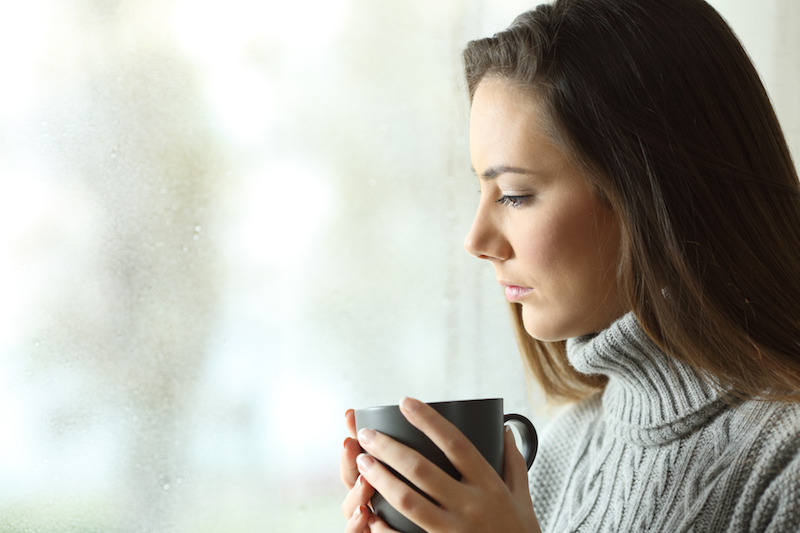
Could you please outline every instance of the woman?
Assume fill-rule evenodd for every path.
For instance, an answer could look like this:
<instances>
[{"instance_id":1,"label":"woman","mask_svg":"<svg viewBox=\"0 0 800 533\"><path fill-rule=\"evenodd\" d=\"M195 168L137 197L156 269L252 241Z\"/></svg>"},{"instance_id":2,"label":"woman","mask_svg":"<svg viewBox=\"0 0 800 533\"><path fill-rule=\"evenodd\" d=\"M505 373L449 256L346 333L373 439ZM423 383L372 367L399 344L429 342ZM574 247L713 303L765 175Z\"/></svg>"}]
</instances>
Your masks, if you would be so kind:
<instances>
[{"instance_id":1,"label":"woman","mask_svg":"<svg viewBox=\"0 0 800 533\"><path fill-rule=\"evenodd\" d=\"M366 430L344 442L341 471L349 492L343 504L348 532L390 531L366 504L375 490L427 531L611 531L799 531L800 521L800 186L781 129L753 66L729 27L704 0L559 0L519 16L505 32L469 44L464 54L471 98L470 143L473 166L480 179L481 201L465 247L493 265L512 307L523 357L551 400L572 402L548 427L529 477L511 438L507 438L503 479L492 472L459 433L418 400L404 400L405 415L439 445L464 476L457 482L387 437ZM372 457L389 464L442 504L438 507L408 488ZM352 413L347 413L348 428L354 436Z\"/></svg>"}]
</instances>

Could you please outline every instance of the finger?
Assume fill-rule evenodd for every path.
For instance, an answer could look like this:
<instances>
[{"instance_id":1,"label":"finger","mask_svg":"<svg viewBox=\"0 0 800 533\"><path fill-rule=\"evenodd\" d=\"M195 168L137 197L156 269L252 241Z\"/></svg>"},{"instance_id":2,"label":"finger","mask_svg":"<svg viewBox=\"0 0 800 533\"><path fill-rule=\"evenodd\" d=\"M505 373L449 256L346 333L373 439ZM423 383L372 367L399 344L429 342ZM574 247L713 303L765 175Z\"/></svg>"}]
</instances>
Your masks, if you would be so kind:
<instances>
[{"instance_id":1,"label":"finger","mask_svg":"<svg viewBox=\"0 0 800 533\"><path fill-rule=\"evenodd\" d=\"M344 498L341 508L342 513L345 518L351 517L355 511L359 509L359 507L367 505L375 492L369 483L360 476L353 487Z\"/></svg>"},{"instance_id":2,"label":"finger","mask_svg":"<svg viewBox=\"0 0 800 533\"><path fill-rule=\"evenodd\" d=\"M356 457L362 452L361 447L356 439L347 437L344 442L343 449L340 458L340 478L342 482L348 490L353 487L359 474L356 464Z\"/></svg>"},{"instance_id":3,"label":"finger","mask_svg":"<svg viewBox=\"0 0 800 533\"><path fill-rule=\"evenodd\" d=\"M452 495L456 495L458 490L458 481L421 454L388 436L374 430L362 429L359 433L359 442L363 449L379 460L388 465L430 497L442 504L446 503L444 497Z\"/></svg>"},{"instance_id":4,"label":"finger","mask_svg":"<svg viewBox=\"0 0 800 533\"><path fill-rule=\"evenodd\" d=\"M420 524L431 523L437 511L441 511L439 507L393 474L375 458L367 454L361 454L357 461L361 474L367 481L393 508L414 522Z\"/></svg>"},{"instance_id":5,"label":"finger","mask_svg":"<svg viewBox=\"0 0 800 533\"><path fill-rule=\"evenodd\" d=\"M366 506L360 506L351 514L346 524L345 533L364 533L366 532L371 533L369 525L368 526L371 513Z\"/></svg>"},{"instance_id":6,"label":"finger","mask_svg":"<svg viewBox=\"0 0 800 533\"><path fill-rule=\"evenodd\" d=\"M523 497L530 501L530 494L528 484L528 480L527 463L517 447L514 436L510 428L507 425L504 432L504 454L503 479L511 492L516 497Z\"/></svg>"},{"instance_id":7,"label":"finger","mask_svg":"<svg viewBox=\"0 0 800 533\"><path fill-rule=\"evenodd\" d=\"M349 436L356 439L355 413L353 409L348 409L345 414L346 426L348 430Z\"/></svg>"},{"instance_id":8,"label":"finger","mask_svg":"<svg viewBox=\"0 0 800 533\"><path fill-rule=\"evenodd\" d=\"M428 405L415 399L403 398L400 403L401 411L408 421L426 435L447 457L465 481L486 476L497 475L492 466L487 462L476 448L459 429Z\"/></svg>"}]
</instances>

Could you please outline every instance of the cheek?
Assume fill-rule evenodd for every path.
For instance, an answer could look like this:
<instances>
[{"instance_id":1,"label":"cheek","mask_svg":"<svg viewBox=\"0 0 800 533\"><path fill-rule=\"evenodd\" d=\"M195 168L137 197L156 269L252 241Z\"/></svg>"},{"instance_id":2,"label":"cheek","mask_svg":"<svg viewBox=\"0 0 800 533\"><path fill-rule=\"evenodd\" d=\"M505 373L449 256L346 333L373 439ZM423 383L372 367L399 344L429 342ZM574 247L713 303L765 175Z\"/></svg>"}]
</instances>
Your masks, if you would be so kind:
<instances>
[{"instance_id":1,"label":"cheek","mask_svg":"<svg viewBox=\"0 0 800 533\"><path fill-rule=\"evenodd\" d=\"M538 277L544 274L544 271L558 267L563 258L562 242L563 229L553 220L542 220L542 216L515 230L515 251L518 258L531 268L536 270L535 276Z\"/></svg>"},{"instance_id":2,"label":"cheek","mask_svg":"<svg viewBox=\"0 0 800 533\"><path fill-rule=\"evenodd\" d=\"M563 276L583 266L591 252L595 239L593 225L587 216L576 213L562 211L555 216L544 218L540 222L530 229L526 243L526 254L529 260L534 261L542 267L557 270Z\"/></svg>"},{"instance_id":3,"label":"cheek","mask_svg":"<svg viewBox=\"0 0 800 533\"><path fill-rule=\"evenodd\" d=\"M605 208L591 204L576 205L574 209L562 210L549 217L541 217L536 224L531 224L521 239L522 247L518 248L519 254L529 264L539 269L538 275L550 278L571 292L579 288L583 289L601 282L609 271L615 271L619 247L618 228L613 217Z\"/></svg>"}]
</instances>

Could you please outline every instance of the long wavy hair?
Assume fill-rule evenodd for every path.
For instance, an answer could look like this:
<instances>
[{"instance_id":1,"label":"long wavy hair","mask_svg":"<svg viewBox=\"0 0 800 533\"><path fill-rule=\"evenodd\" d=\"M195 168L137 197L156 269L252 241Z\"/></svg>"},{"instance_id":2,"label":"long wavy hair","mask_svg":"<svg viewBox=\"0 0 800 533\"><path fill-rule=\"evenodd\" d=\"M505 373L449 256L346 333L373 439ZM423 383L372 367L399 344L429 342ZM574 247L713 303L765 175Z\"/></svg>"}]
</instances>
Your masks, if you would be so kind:
<instances>
[{"instance_id":1,"label":"long wavy hair","mask_svg":"<svg viewBox=\"0 0 800 533\"><path fill-rule=\"evenodd\" d=\"M620 222L622 246L617 278L632 310L650 337L669 355L691 366L713 384L735 397L800 400L800 189L794 164L770 100L749 57L724 19L703 0L556 0L519 16L508 29L488 38L470 42L463 53L470 98L485 75L499 77L529 90L544 102L559 139L588 171L597 194L612 207ZM512 304L519 344L528 367L551 400L577 400L605 386L605 377L578 374L567 363L564 342L548 343L535 340L524 332L519 306Z\"/></svg>"}]
</instances>

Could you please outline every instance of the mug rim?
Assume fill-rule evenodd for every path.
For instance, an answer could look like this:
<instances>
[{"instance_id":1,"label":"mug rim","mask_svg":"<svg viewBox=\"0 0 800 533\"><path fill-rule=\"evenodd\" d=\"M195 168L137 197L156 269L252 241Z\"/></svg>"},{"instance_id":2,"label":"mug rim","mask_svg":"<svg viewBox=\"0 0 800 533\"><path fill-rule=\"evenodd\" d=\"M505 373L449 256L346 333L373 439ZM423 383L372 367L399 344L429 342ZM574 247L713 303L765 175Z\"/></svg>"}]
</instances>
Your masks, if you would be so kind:
<instances>
[{"instance_id":1,"label":"mug rim","mask_svg":"<svg viewBox=\"0 0 800 533\"><path fill-rule=\"evenodd\" d=\"M447 400L432 402L423 402L433 407L451 404L464 404L503 401L503 397L491 397L489 398L481 398L457 400ZM384 405L372 406L355 409L355 411L365 411L380 410L390 408L399 408L399 404L388 404Z\"/></svg>"}]
</instances>

